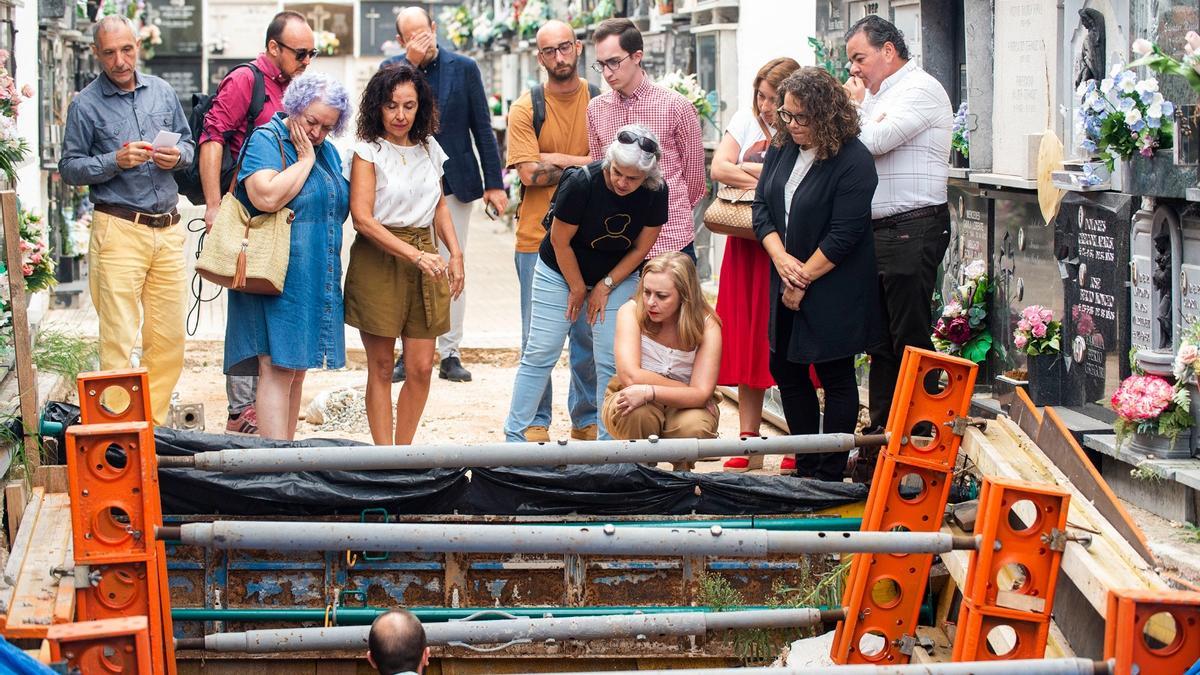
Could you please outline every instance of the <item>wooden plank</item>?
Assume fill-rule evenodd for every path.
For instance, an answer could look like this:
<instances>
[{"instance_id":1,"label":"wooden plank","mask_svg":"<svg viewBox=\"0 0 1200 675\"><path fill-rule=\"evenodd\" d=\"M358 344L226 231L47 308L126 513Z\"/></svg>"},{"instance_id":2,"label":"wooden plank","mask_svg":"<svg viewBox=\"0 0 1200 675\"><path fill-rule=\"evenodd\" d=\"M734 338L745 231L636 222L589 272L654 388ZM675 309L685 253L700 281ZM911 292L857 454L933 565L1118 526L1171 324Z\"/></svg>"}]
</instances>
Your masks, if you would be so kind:
<instances>
[{"instance_id":1,"label":"wooden plank","mask_svg":"<svg viewBox=\"0 0 1200 675\"><path fill-rule=\"evenodd\" d=\"M27 552L22 563L3 633L10 638L44 638L50 624L72 622L74 603L60 598L63 586L70 587L73 594L73 580L69 577L56 577L51 570L71 566L71 535L70 502L67 494L57 493L43 496Z\"/></svg>"},{"instance_id":2,"label":"wooden plank","mask_svg":"<svg viewBox=\"0 0 1200 675\"><path fill-rule=\"evenodd\" d=\"M21 525L16 531L9 557L0 580L0 630L6 624L9 611L13 607L16 586L33 540L35 526L41 509L43 490L37 487L32 494L33 498L27 507L23 509Z\"/></svg>"},{"instance_id":3,"label":"wooden plank","mask_svg":"<svg viewBox=\"0 0 1200 675\"><path fill-rule=\"evenodd\" d=\"M1125 539L1142 557L1146 562L1154 563L1155 559L1144 534L1134 521L1052 407L1047 409L1035 438L1037 445L1057 469L1061 470L1079 492L1094 505L1096 509Z\"/></svg>"},{"instance_id":4,"label":"wooden plank","mask_svg":"<svg viewBox=\"0 0 1200 675\"><path fill-rule=\"evenodd\" d=\"M1039 426L1042 422L1042 414L1029 397L1023 387L1016 387L1014 391L1015 395L1009 409L1009 413L1014 422L1028 435L1032 438L1036 438Z\"/></svg>"},{"instance_id":5,"label":"wooden plank","mask_svg":"<svg viewBox=\"0 0 1200 675\"><path fill-rule=\"evenodd\" d=\"M47 494L54 493L67 493L69 490L69 480L66 465L44 465L36 468L33 483L34 486L42 486Z\"/></svg>"},{"instance_id":6,"label":"wooden plank","mask_svg":"<svg viewBox=\"0 0 1200 675\"><path fill-rule=\"evenodd\" d=\"M1069 529L1077 532L1082 529L1095 533L1088 549L1076 542L1068 542L1062 561L1062 574L1067 575L1099 615L1104 616L1107 611L1107 596L1109 588L1141 588L1166 590L1168 585L1090 502L1025 434L1008 418L1002 417L989 423L985 432L970 427L962 445L963 451L975 464L982 474L1022 479L1042 483L1059 484L1073 492L1068 515Z\"/></svg>"},{"instance_id":7,"label":"wooden plank","mask_svg":"<svg viewBox=\"0 0 1200 675\"><path fill-rule=\"evenodd\" d=\"M6 523L10 541L15 541L29 497L26 484L20 479L7 482L4 489L4 495L6 511Z\"/></svg>"},{"instance_id":8,"label":"wooden plank","mask_svg":"<svg viewBox=\"0 0 1200 675\"><path fill-rule=\"evenodd\" d=\"M11 190L0 191L0 216L2 220L4 241L12 244L5 247L12 317L13 343L19 392L20 411L24 430L24 442L26 461L34 467L40 465L40 450L37 437L39 427L37 382L33 367L31 334L28 318L24 277L22 273L22 253L17 243L21 241L15 192Z\"/></svg>"}]
</instances>

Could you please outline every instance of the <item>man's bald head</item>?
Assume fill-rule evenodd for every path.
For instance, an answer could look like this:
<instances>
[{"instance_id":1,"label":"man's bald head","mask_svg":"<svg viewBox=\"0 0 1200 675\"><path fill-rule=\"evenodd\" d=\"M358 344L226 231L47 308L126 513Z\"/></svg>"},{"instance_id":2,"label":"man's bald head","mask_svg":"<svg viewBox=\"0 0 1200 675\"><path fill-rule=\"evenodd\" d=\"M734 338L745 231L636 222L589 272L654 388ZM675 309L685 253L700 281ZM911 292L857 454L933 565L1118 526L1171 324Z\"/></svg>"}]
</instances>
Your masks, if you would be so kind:
<instances>
[{"instance_id":1,"label":"man's bald head","mask_svg":"<svg viewBox=\"0 0 1200 675\"><path fill-rule=\"evenodd\" d=\"M537 47L540 48L555 46L565 41L571 41L575 40L575 34L573 29L565 22L558 20L548 20L537 32L536 37Z\"/></svg>"},{"instance_id":2,"label":"man's bald head","mask_svg":"<svg viewBox=\"0 0 1200 675\"><path fill-rule=\"evenodd\" d=\"M579 45L573 29L567 24L558 20L549 20L537 31L536 40L539 61L551 79L563 85L578 78L577 63L579 55Z\"/></svg>"},{"instance_id":3,"label":"man's bald head","mask_svg":"<svg viewBox=\"0 0 1200 675\"><path fill-rule=\"evenodd\" d=\"M431 16L425 8L418 6L411 6L403 9L397 14L396 21L397 34L406 39L410 37L412 33L422 30L432 30L434 23Z\"/></svg>"},{"instance_id":4,"label":"man's bald head","mask_svg":"<svg viewBox=\"0 0 1200 675\"><path fill-rule=\"evenodd\" d=\"M389 675L402 672L422 672L427 660L426 637L422 626L417 618L407 610L399 609L386 612L377 617L372 624L368 639L368 659L381 675Z\"/></svg>"}]
</instances>

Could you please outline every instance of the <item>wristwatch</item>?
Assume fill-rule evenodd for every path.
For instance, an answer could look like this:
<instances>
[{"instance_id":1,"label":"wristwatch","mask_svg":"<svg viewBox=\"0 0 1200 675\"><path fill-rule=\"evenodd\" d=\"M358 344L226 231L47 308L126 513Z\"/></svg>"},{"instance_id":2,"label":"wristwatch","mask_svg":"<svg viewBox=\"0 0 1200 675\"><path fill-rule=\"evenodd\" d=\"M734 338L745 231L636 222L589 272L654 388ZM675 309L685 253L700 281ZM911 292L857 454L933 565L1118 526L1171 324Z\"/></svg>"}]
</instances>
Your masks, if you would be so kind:
<instances>
[{"instance_id":1,"label":"wristwatch","mask_svg":"<svg viewBox=\"0 0 1200 675\"><path fill-rule=\"evenodd\" d=\"M606 288L611 291L614 287L615 284L613 279L610 275L606 275L602 281Z\"/></svg>"}]
</instances>

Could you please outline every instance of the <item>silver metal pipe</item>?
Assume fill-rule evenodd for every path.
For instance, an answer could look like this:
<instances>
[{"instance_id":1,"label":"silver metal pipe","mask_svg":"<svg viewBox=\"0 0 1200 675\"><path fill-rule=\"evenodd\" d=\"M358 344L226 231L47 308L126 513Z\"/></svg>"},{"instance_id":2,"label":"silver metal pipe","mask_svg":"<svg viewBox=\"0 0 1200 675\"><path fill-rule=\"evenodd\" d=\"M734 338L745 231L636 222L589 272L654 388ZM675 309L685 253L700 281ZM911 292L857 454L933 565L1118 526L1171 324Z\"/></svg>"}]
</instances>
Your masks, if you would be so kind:
<instances>
[{"instance_id":1,"label":"silver metal pipe","mask_svg":"<svg viewBox=\"0 0 1200 675\"><path fill-rule=\"evenodd\" d=\"M1010 675L1017 673L1024 675L1110 675L1113 671L1112 663L1079 658L1051 659L1004 660L983 662L932 663L897 665L851 665L789 668L735 668L687 669L677 671L688 675ZM645 671L590 671L586 673L561 673L558 675L645 675Z\"/></svg>"},{"instance_id":2,"label":"silver metal pipe","mask_svg":"<svg viewBox=\"0 0 1200 675\"><path fill-rule=\"evenodd\" d=\"M321 523L257 521L218 521L159 528L155 536L161 540L177 540L189 545L228 550L259 549L278 551L330 551L353 550L446 553L527 553L607 555L724 556L761 558L777 554L883 553L924 554L976 549L978 540L972 536L955 536L943 533L887 532L795 532L760 530L726 530L717 525L706 528L652 528L618 527L608 524L572 527L548 525L359 523Z\"/></svg>"},{"instance_id":3,"label":"silver metal pipe","mask_svg":"<svg viewBox=\"0 0 1200 675\"><path fill-rule=\"evenodd\" d=\"M729 456L746 456L770 454L810 454L848 451L853 448L882 446L888 442L886 434L859 436L844 433L731 439L666 439L557 442L493 443L473 445L439 445L265 448L231 449L198 453L189 457L162 456L157 459L160 468L187 467L223 473L253 473L334 470L408 470L438 468L455 468L545 466L651 462L687 462Z\"/></svg>"},{"instance_id":4,"label":"silver metal pipe","mask_svg":"<svg viewBox=\"0 0 1200 675\"><path fill-rule=\"evenodd\" d=\"M454 621L424 625L428 644L434 646L501 645L557 640L638 639L671 636L703 635L709 631L733 629L806 627L840 619L845 614L840 610L825 611L809 608L800 609L754 610L713 613L706 612L648 615L619 615L567 618L516 618ZM252 653L353 650L366 649L369 626L283 629L210 634L203 638L203 649L210 651ZM200 647L193 640L178 645L182 648ZM512 616L497 612L487 612L492 615Z\"/></svg>"}]
</instances>

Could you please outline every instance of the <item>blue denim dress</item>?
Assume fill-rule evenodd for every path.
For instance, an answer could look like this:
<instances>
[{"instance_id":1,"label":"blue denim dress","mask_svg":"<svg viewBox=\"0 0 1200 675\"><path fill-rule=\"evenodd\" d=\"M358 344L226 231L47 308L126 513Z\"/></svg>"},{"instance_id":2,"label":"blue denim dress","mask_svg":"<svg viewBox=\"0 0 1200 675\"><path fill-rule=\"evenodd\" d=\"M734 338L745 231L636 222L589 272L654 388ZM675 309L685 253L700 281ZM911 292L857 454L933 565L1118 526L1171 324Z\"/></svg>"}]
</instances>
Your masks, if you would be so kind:
<instances>
[{"instance_id":1,"label":"blue denim dress","mask_svg":"<svg viewBox=\"0 0 1200 675\"><path fill-rule=\"evenodd\" d=\"M296 213L292 224L289 263L283 293L276 297L229 291L224 364L225 374L250 375L258 373L257 355L269 355L274 365L287 369L340 368L345 366L341 255L342 233L349 209L349 184L342 174L339 153L328 139L316 148L317 159L300 193L287 205ZM250 203L243 183L248 176L262 169L282 170L276 134L281 138L289 167L298 158L281 112L256 130L246 145L235 194L253 214L259 213Z\"/></svg>"}]
</instances>

